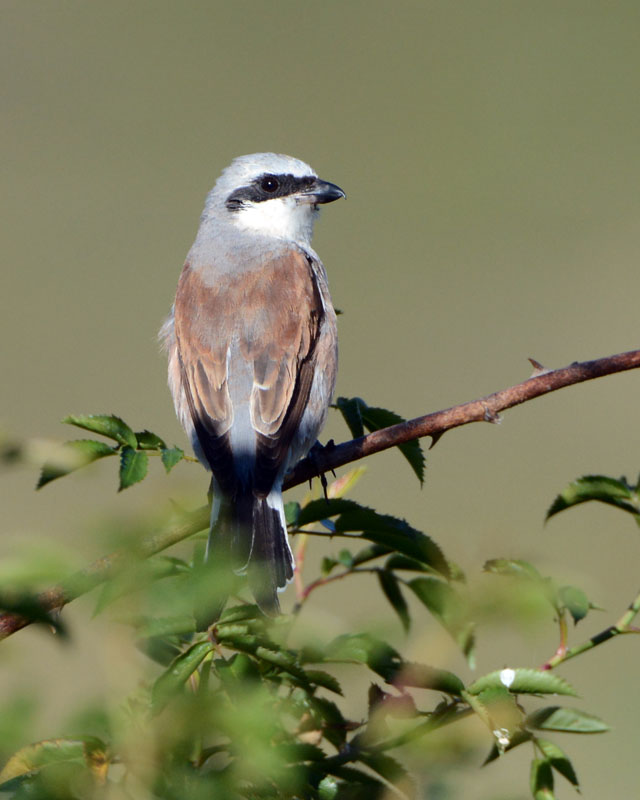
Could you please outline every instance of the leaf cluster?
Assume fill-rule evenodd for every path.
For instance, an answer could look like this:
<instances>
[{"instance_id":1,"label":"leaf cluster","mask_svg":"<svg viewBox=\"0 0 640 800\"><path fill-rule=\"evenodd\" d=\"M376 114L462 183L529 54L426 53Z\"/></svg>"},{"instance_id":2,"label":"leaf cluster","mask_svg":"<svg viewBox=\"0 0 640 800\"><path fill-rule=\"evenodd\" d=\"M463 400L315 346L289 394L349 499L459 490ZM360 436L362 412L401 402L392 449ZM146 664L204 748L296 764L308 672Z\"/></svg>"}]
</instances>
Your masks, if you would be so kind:
<instances>
[{"instance_id":1,"label":"leaf cluster","mask_svg":"<svg viewBox=\"0 0 640 800\"><path fill-rule=\"evenodd\" d=\"M149 658L150 678L133 696L125 697L100 736L87 729L30 744L11 754L0 774L0 790L13 799L50 798L136 797L141 789L150 798L321 798L325 800L416 795L416 784L401 761L407 747L418 746L437 731L474 716L486 730L486 765L527 742L533 746L529 785L533 798L554 798L554 775L579 786L574 766L562 748L546 737L551 733L593 734L609 728L594 715L565 704L536 705L540 698L577 696L571 685L551 670L568 658L599 643L569 649L566 617L578 624L594 606L580 588L557 584L524 560L501 558L487 560L484 571L520 585L535 585L543 593L559 624L560 640L556 654L541 668L503 666L473 679L476 615L467 595L462 570L448 559L432 537L400 518L384 514L344 497L361 474L355 470L329 485L326 496L286 505L288 528L301 553L312 536L330 546L317 575L307 578L299 572L297 602L293 615L269 620L247 599L242 584L224 563L203 571L201 542L197 541L191 558L161 555L125 559L122 568L108 572L96 604L96 613L117 609L118 619L129 626L139 649ZM443 627L464 656L470 671L460 676L436 665L411 661L381 636L366 630L302 643L295 640L310 594L360 574L370 576L406 634L418 615ZM117 456L120 490L145 478L149 455L160 456L167 473L187 456L152 432L135 430L114 415L69 416L63 421L110 439L109 445L91 438L66 443L59 458L44 466L39 487L105 456ZM554 501L548 516L589 500L605 502L639 518L638 486L597 475L571 483ZM342 398L337 403L354 436L401 420L392 412ZM207 631L197 631L196 610L203 597L216 592L236 598ZM56 620L31 595L3 606L45 624ZM356 717L348 711L352 685L344 682L345 665L358 674L358 685L366 687L365 712ZM417 442L401 451L420 481L424 480L424 457ZM640 598L614 630L625 633L640 605Z\"/></svg>"}]
</instances>

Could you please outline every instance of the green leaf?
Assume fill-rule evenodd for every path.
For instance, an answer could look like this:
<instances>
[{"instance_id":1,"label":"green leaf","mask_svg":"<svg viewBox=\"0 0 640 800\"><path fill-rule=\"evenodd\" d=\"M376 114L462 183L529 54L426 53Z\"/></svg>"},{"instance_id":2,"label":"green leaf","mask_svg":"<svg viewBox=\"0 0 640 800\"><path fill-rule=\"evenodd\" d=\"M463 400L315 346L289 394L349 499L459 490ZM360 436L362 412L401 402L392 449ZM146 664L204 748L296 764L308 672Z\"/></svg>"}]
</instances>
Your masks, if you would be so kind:
<instances>
[{"instance_id":1,"label":"green leaf","mask_svg":"<svg viewBox=\"0 0 640 800\"><path fill-rule=\"evenodd\" d=\"M552 800L554 797L553 790L554 784L551 766L546 759L534 759L531 764L530 781L530 786L533 797L537 800Z\"/></svg>"},{"instance_id":2,"label":"green leaf","mask_svg":"<svg viewBox=\"0 0 640 800\"><path fill-rule=\"evenodd\" d=\"M584 591L576 587L570 586L563 586L558 590L559 599L562 605L568 610L572 617L575 625L586 616L591 607L591 605Z\"/></svg>"},{"instance_id":3,"label":"green leaf","mask_svg":"<svg viewBox=\"0 0 640 800\"><path fill-rule=\"evenodd\" d=\"M128 487L143 480L147 473L148 467L148 455L143 451L137 451L126 445L121 452L119 477L120 476L119 492Z\"/></svg>"},{"instance_id":4,"label":"green leaf","mask_svg":"<svg viewBox=\"0 0 640 800\"><path fill-rule=\"evenodd\" d=\"M399 618L406 633L408 633L410 628L411 620L407 604L400 588L399 582L393 572L386 570L379 570L377 574L381 588L387 599Z\"/></svg>"},{"instance_id":5,"label":"green leaf","mask_svg":"<svg viewBox=\"0 0 640 800\"><path fill-rule=\"evenodd\" d=\"M339 785L335 778L329 776L325 776L318 785L318 796L319 800L334 800L337 798Z\"/></svg>"},{"instance_id":6,"label":"green leaf","mask_svg":"<svg viewBox=\"0 0 640 800\"><path fill-rule=\"evenodd\" d=\"M360 754L360 761L392 784L396 784L402 781L406 781L408 777L407 769L393 758L381 752L371 753L365 751Z\"/></svg>"},{"instance_id":7,"label":"green leaf","mask_svg":"<svg viewBox=\"0 0 640 800\"><path fill-rule=\"evenodd\" d=\"M284 504L285 515L285 519L288 526L292 526L297 527L298 519L300 512L300 503L296 502L289 502Z\"/></svg>"},{"instance_id":8,"label":"green leaf","mask_svg":"<svg viewBox=\"0 0 640 800\"><path fill-rule=\"evenodd\" d=\"M164 637L170 635L183 635L195 633L195 621L192 615L179 615L170 617L146 617L141 619L136 627L136 635L141 638L147 638Z\"/></svg>"},{"instance_id":9,"label":"green leaf","mask_svg":"<svg viewBox=\"0 0 640 800\"><path fill-rule=\"evenodd\" d=\"M565 708L557 706L552 706L537 710L527 717L525 723L528 728L576 733L600 733L610 731L609 726L594 715L571 708Z\"/></svg>"},{"instance_id":10,"label":"green leaf","mask_svg":"<svg viewBox=\"0 0 640 800\"><path fill-rule=\"evenodd\" d=\"M335 498L327 499L321 498L316 500L311 501L300 509L297 524L300 527L305 526L311 523L325 520L326 518L335 516L347 511L365 508L352 500L340 498Z\"/></svg>"},{"instance_id":11,"label":"green leaf","mask_svg":"<svg viewBox=\"0 0 640 800\"><path fill-rule=\"evenodd\" d=\"M178 447L168 448L164 447L161 451L161 460L165 468L167 474L172 470L174 466L184 458L184 451Z\"/></svg>"},{"instance_id":12,"label":"green leaf","mask_svg":"<svg viewBox=\"0 0 640 800\"><path fill-rule=\"evenodd\" d=\"M106 764L106 747L103 742L93 737L72 738L74 739L62 738L45 740L23 747L10 758L0 773L0 789L7 783L18 778L25 777L46 767L58 764L73 763L78 763L93 769L94 763L100 752Z\"/></svg>"},{"instance_id":13,"label":"green leaf","mask_svg":"<svg viewBox=\"0 0 640 800\"><path fill-rule=\"evenodd\" d=\"M406 420L395 412L382 408L370 407L360 398L338 398L335 405L341 412L354 438L362 436L364 432L363 427L371 432L405 422ZM425 459L419 440L415 439L397 446L408 462L422 485L424 481Z\"/></svg>"},{"instance_id":14,"label":"green leaf","mask_svg":"<svg viewBox=\"0 0 640 800\"><path fill-rule=\"evenodd\" d=\"M138 448L143 449L157 450L166 449L166 445L164 441L154 433L145 429L145 430L135 433Z\"/></svg>"},{"instance_id":15,"label":"green leaf","mask_svg":"<svg viewBox=\"0 0 640 800\"><path fill-rule=\"evenodd\" d=\"M521 730L516 730L510 738L509 744L502 749L498 747L497 743L494 744L490 752L483 763L483 766L499 758L501 754L510 750L526 742L530 741L533 737L530 732Z\"/></svg>"},{"instance_id":16,"label":"green leaf","mask_svg":"<svg viewBox=\"0 0 640 800\"><path fill-rule=\"evenodd\" d=\"M152 688L152 705L154 713L159 713L166 705L182 688L188 679L212 650L213 646L208 640L193 645L175 659L168 668L155 682Z\"/></svg>"},{"instance_id":17,"label":"green leaf","mask_svg":"<svg viewBox=\"0 0 640 800\"><path fill-rule=\"evenodd\" d=\"M571 762L563 750L554 743L548 740L540 739L536 739L535 743L547 760L555 770L569 781L574 787L579 787L579 782L575 771Z\"/></svg>"},{"instance_id":18,"label":"green leaf","mask_svg":"<svg viewBox=\"0 0 640 800\"><path fill-rule=\"evenodd\" d=\"M550 671L527 668L519 668L515 669L506 669L490 673L480 678L467 688L471 694L477 694L488 688L505 687L515 694L525 693L538 694L554 694L572 696L577 696L575 690L564 680Z\"/></svg>"},{"instance_id":19,"label":"green leaf","mask_svg":"<svg viewBox=\"0 0 640 800\"><path fill-rule=\"evenodd\" d=\"M63 423L70 424L85 429L112 439L123 445L136 449L138 445L136 436L131 428L120 418L114 415L69 415L62 420Z\"/></svg>"},{"instance_id":20,"label":"green leaf","mask_svg":"<svg viewBox=\"0 0 640 800\"><path fill-rule=\"evenodd\" d=\"M73 440L65 443L59 447L54 457L43 466L36 488L38 489L56 479L64 476L101 458L116 454L116 449L105 443L95 440Z\"/></svg>"},{"instance_id":21,"label":"green leaf","mask_svg":"<svg viewBox=\"0 0 640 800\"><path fill-rule=\"evenodd\" d=\"M391 552L389 548L382 545L372 544L360 550L352 556L352 566L357 566L371 561L382 556L386 555Z\"/></svg>"},{"instance_id":22,"label":"green leaf","mask_svg":"<svg viewBox=\"0 0 640 800\"><path fill-rule=\"evenodd\" d=\"M392 553L385 563L385 568L388 570L402 570L422 572L432 571L421 562L415 559L395 553Z\"/></svg>"},{"instance_id":23,"label":"green leaf","mask_svg":"<svg viewBox=\"0 0 640 800\"><path fill-rule=\"evenodd\" d=\"M468 608L459 593L448 584L436 578L426 577L418 577L409 581L408 585L420 600L451 635L457 643L471 665L473 664L475 643L473 633L473 624L468 618Z\"/></svg>"},{"instance_id":24,"label":"green leaf","mask_svg":"<svg viewBox=\"0 0 640 800\"><path fill-rule=\"evenodd\" d=\"M336 559L328 557L323 557L321 564L321 575L325 576L329 575L332 570L337 566L339 562Z\"/></svg>"},{"instance_id":25,"label":"green leaf","mask_svg":"<svg viewBox=\"0 0 640 800\"><path fill-rule=\"evenodd\" d=\"M636 516L640 513L640 502L635 487L631 487L623 477L619 480L600 475L591 475L582 477L568 485L555 499L547 513L546 519L566 509L578 504L594 500L615 506Z\"/></svg>"},{"instance_id":26,"label":"green leaf","mask_svg":"<svg viewBox=\"0 0 640 800\"><path fill-rule=\"evenodd\" d=\"M331 661L355 661L367 664L367 666L386 680L392 682L404 665L403 660L398 652L385 642L368 634L345 634L338 637L328 644L324 653L324 659Z\"/></svg>"},{"instance_id":27,"label":"green leaf","mask_svg":"<svg viewBox=\"0 0 640 800\"><path fill-rule=\"evenodd\" d=\"M359 398L350 398L338 397L334 405L341 413L348 427L353 438L358 438L364 435L364 427L360 411L361 405L367 405Z\"/></svg>"},{"instance_id":28,"label":"green leaf","mask_svg":"<svg viewBox=\"0 0 640 800\"><path fill-rule=\"evenodd\" d=\"M338 515L333 526L333 532L340 534L347 534L360 531L363 538L407 556L418 560L445 577L450 577L450 568L439 547L432 539L411 526L404 520L388 515L383 515L351 500L341 499L321 499L310 502L301 510L298 525L304 525Z\"/></svg>"},{"instance_id":29,"label":"green leaf","mask_svg":"<svg viewBox=\"0 0 640 800\"><path fill-rule=\"evenodd\" d=\"M190 569L186 563L180 559L164 556L156 556L148 559L139 561L134 558L130 559L129 564L111 579L105 582L98 596L92 616L94 617L101 613L116 600L131 593L140 591L148 587L155 581L189 572Z\"/></svg>"},{"instance_id":30,"label":"green leaf","mask_svg":"<svg viewBox=\"0 0 640 800\"><path fill-rule=\"evenodd\" d=\"M509 576L519 578L525 578L540 582L544 580L538 570L528 562L523 560L498 558L490 560L484 563L483 570L486 572L505 576Z\"/></svg>"},{"instance_id":31,"label":"green leaf","mask_svg":"<svg viewBox=\"0 0 640 800\"><path fill-rule=\"evenodd\" d=\"M438 691L457 697L461 696L464 689L464 685L460 678L447 670L439 669L417 663L405 662L393 680L394 685L402 687L407 686Z\"/></svg>"},{"instance_id":32,"label":"green leaf","mask_svg":"<svg viewBox=\"0 0 640 800\"><path fill-rule=\"evenodd\" d=\"M342 695L343 693L339 682L333 675L321 670L305 670L306 677L310 683L327 689L337 694Z\"/></svg>"}]
</instances>

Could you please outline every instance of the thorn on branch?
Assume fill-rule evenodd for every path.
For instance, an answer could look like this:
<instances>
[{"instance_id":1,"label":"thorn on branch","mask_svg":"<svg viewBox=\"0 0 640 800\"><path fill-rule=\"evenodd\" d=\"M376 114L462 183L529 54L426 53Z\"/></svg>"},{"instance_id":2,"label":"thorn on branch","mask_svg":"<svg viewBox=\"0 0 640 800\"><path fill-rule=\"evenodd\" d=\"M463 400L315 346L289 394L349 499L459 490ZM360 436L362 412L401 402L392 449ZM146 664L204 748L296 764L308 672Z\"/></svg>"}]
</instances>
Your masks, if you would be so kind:
<instances>
[{"instance_id":1,"label":"thorn on branch","mask_svg":"<svg viewBox=\"0 0 640 800\"><path fill-rule=\"evenodd\" d=\"M528 359L534 368L534 370L530 377L532 378L552 372L553 370L544 367L541 363L534 359L529 357Z\"/></svg>"}]
</instances>

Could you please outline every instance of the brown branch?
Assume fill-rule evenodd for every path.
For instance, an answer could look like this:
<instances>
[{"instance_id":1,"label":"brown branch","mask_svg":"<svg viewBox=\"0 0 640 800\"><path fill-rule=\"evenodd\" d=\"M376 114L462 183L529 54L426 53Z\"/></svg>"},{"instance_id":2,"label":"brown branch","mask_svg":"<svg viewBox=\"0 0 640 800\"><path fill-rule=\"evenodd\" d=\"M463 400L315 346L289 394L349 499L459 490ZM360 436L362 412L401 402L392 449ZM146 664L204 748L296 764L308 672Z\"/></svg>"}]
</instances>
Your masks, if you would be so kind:
<instances>
[{"instance_id":1,"label":"brown branch","mask_svg":"<svg viewBox=\"0 0 640 800\"><path fill-rule=\"evenodd\" d=\"M431 436L436 442L447 430L474 422L499 422L499 412L559 389L599 377L640 367L640 349L585 362L576 362L567 367L554 370L544 370L537 362L530 360L535 368L534 375L524 382L473 401L420 417L373 432L361 437L332 447L328 447L316 457L303 459L288 475L284 485L285 490L316 477L319 469L329 471L378 452L422 437Z\"/></svg>"},{"instance_id":2,"label":"brown branch","mask_svg":"<svg viewBox=\"0 0 640 800\"><path fill-rule=\"evenodd\" d=\"M354 440L326 448L318 455L302 460L287 477L284 488L288 489L316 477L319 471L329 471L378 452L418 438L429 436L435 441L446 431L472 422L499 422L499 412L561 388L603 376L640 367L640 349L587 362L576 363L557 370L544 370L534 361L535 374L526 381L482 398L376 431ZM187 521L171 530L162 532L139 543L132 554L132 549L120 550L98 560L72 576L62 584L40 593L37 599L43 611L59 610L66 604L111 578L121 570L133 555L146 558L159 552L206 528L208 524L208 507L203 507L194 512ZM30 624L31 620L13 613L0 614L0 640Z\"/></svg>"},{"instance_id":3,"label":"brown branch","mask_svg":"<svg viewBox=\"0 0 640 800\"><path fill-rule=\"evenodd\" d=\"M98 586L116 575L131 562L132 558L144 559L156 554L202 530L209 526L209 507L203 507L189 515L187 520L173 528L142 540L131 548L124 548L97 560L71 576L62 583L40 593L35 600L43 612L50 612L59 610L68 603ZM35 621L14 613L2 613L0 617L0 641Z\"/></svg>"}]
</instances>

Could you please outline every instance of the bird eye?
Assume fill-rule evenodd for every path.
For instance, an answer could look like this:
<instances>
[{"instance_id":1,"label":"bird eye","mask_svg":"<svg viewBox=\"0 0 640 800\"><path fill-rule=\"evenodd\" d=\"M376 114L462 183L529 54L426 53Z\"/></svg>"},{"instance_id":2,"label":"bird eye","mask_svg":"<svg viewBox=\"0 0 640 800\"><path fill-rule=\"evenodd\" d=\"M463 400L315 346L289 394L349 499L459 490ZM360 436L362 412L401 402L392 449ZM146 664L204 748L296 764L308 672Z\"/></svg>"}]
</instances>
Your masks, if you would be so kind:
<instances>
[{"instance_id":1,"label":"bird eye","mask_svg":"<svg viewBox=\"0 0 640 800\"><path fill-rule=\"evenodd\" d=\"M275 177L271 176L265 176L261 181L260 187L266 192L270 193L274 193L279 187L279 182Z\"/></svg>"}]
</instances>

